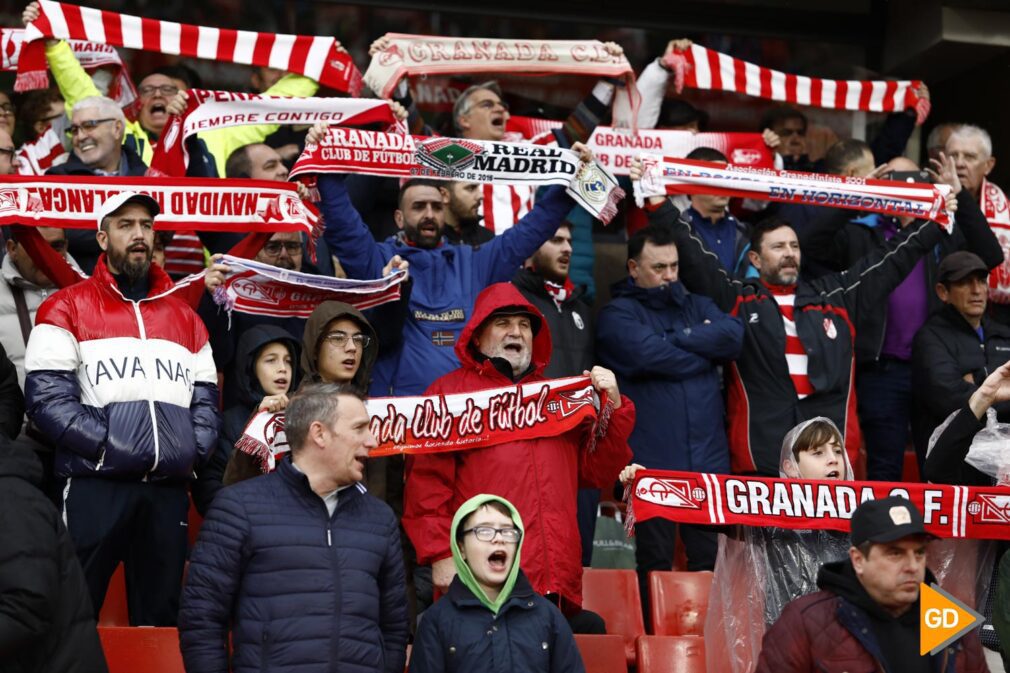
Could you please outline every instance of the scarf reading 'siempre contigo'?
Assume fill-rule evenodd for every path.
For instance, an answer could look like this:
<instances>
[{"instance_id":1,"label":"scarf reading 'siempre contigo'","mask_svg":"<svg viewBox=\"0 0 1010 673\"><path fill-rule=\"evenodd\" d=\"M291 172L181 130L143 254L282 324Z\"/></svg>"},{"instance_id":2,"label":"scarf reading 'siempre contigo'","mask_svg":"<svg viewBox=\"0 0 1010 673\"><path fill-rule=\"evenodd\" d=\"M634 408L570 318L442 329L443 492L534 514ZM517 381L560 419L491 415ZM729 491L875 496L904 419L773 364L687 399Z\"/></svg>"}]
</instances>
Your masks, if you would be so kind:
<instances>
[{"instance_id":1,"label":"scarf reading 'siempre contigo'","mask_svg":"<svg viewBox=\"0 0 1010 673\"><path fill-rule=\"evenodd\" d=\"M43 41L48 38L80 40L147 51L249 65L263 66L304 75L334 89L357 96L361 87L361 73L334 37L290 35L199 26L146 18L45 0L41 0L41 14L37 20L27 25L15 83L15 91L47 88L48 78Z\"/></svg>"}]
</instances>

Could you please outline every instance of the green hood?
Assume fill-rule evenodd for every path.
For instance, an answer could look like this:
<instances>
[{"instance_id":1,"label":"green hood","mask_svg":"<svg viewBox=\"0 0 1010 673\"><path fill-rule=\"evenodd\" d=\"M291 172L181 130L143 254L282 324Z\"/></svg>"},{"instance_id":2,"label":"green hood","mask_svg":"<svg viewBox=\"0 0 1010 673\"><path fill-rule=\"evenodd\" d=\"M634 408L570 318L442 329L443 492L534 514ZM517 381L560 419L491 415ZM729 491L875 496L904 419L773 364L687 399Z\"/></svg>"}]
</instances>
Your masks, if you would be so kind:
<instances>
[{"instance_id":1,"label":"green hood","mask_svg":"<svg viewBox=\"0 0 1010 673\"><path fill-rule=\"evenodd\" d=\"M520 554L524 535L519 539L512 566L497 599L493 601L489 599L475 578L469 566L463 558L457 542L457 531L465 519L482 505L491 501L502 503L508 510L515 526L524 533L523 523L518 512L510 502L498 496L486 494L479 494L466 501L457 511L453 519L450 532L450 544L457 573L461 581L488 609L497 614L502 606L510 596L516 581L520 567Z\"/></svg>"}]
</instances>

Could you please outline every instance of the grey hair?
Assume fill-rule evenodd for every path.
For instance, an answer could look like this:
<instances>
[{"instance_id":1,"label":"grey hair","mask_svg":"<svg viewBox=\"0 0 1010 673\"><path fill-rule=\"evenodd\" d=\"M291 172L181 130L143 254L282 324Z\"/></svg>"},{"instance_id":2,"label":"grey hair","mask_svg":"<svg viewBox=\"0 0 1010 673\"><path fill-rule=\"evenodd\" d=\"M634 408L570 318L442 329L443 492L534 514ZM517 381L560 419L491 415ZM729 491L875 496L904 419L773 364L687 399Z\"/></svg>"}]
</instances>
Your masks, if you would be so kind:
<instances>
[{"instance_id":1,"label":"grey hair","mask_svg":"<svg viewBox=\"0 0 1010 673\"><path fill-rule=\"evenodd\" d=\"M104 96L92 96L82 99L74 104L71 113L71 117L79 111L93 109L97 109L102 116L113 118L123 123L125 128L126 120L125 115L120 107L116 102L109 98Z\"/></svg>"},{"instance_id":2,"label":"grey hair","mask_svg":"<svg viewBox=\"0 0 1010 673\"><path fill-rule=\"evenodd\" d=\"M943 149L945 143L941 143L940 137L945 129L955 129L961 125L961 124L953 122L945 122L939 124L932 129L927 137L926 146L927 150L936 148Z\"/></svg>"},{"instance_id":3,"label":"grey hair","mask_svg":"<svg viewBox=\"0 0 1010 673\"><path fill-rule=\"evenodd\" d=\"M331 427L338 419L338 403L340 395L349 395L362 400L363 396L358 388L350 384L322 383L307 383L302 385L290 401L285 411L285 435L293 455L301 450L306 442L310 426L317 421Z\"/></svg>"},{"instance_id":4,"label":"grey hair","mask_svg":"<svg viewBox=\"0 0 1010 673\"><path fill-rule=\"evenodd\" d=\"M458 133L462 131L459 124L459 117L468 113L470 109L469 98L478 91L483 90L487 90L491 91L501 98L503 94L500 86L496 80L490 80L471 86L462 92L455 102L453 107L452 116L453 129Z\"/></svg>"},{"instance_id":5,"label":"grey hair","mask_svg":"<svg viewBox=\"0 0 1010 673\"><path fill-rule=\"evenodd\" d=\"M957 126L948 138L947 143L956 137L961 140L977 139L981 143L985 159L987 159L992 156L992 142L990 134L985 130L978 126L969 124L962 124Z\"/></svg>"}]
</instances>

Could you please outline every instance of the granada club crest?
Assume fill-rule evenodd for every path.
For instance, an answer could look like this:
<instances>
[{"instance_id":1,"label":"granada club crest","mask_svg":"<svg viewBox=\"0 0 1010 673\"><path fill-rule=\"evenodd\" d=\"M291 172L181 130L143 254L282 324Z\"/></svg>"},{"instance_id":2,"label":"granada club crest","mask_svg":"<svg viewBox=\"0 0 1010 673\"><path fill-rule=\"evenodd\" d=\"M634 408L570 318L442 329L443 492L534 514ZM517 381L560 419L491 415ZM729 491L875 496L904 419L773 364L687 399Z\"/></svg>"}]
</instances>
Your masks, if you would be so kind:
<instances>
[{"instance_id":1,"label":"granada club crest","mask_svg":"<svg viewBox=\"0 0 1010 673\"><path fill-rule=\"evenodd\" d=\"M824 318L823 323L824 330L828 338L834 340L837 336L837 331L836 327L832 318L828 317L829 318Z\"/></svg>"},{"instance_id":2,"label":"granada club crest","mask_svg":"<svg viewBox=\"0 0 1010 673\"><path fill-rule=\"evenodd\" d=\"M549 401L546 407L547 411L561 418L565 418L571 415L582 407L589 405L595 406L596 402L595 394L591 386L579 391L564 393L559 393L558 399Z\"/></svg>"},{"instance_id":3,"label":"granada club crest","mask_svg":"<svg viewBox=\"0 0 1010 673\"><path fill-rule=\"evenodd\" d=\"M250 278L239 278L232 282L231 287L237 296L245 299L265 304L278 305L282 297L278 287L260 283Z\"/></svg>"},{"instance_id":4,"label":"granada club crest","mask_svg":"<svg viewBox=\"0 0 1010 673\"><path fill-rule=\"evenodd\" d=\"M416 155L418 161L424 165L440 173L452 173L465 170L473 164L476 156L484 151L481 145L464 140L444 138L434 138L422 142L417 146Z\"/></svg>"},{"instance_id":5,"label":"granada club crest","mask_svg":"<svg viewBox=\"0 0 1010 673\"><path fill-rule=\"evenodd\" d=\"M1010 524L1010 496L989 494L978 494L979 501L973 501L968 504L967 511L981 522L987 523Z\"/></svg>"},{"instance_id":6,"label":"granada club crest","mask_svg":"<svg viewBox=\"0 0 1010 673\"><path fill-rule=\"evenodd\" d=\"M707 496L705 490L686 480L682 479L645 477L636 484L636 494L641 500L664 506L691 509L699 509Z\"/></svg>"}]
</instances>

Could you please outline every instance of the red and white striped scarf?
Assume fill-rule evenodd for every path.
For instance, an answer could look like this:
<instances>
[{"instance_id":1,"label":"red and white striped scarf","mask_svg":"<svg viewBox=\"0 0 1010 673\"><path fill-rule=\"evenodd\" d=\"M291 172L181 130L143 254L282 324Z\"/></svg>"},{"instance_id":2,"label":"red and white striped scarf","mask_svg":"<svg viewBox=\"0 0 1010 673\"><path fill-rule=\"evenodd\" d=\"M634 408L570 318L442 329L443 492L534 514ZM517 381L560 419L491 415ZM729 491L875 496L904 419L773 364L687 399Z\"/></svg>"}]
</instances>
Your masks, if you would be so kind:
<instances>
[{"instance_id":1,"label":"red and white striped scarf","mask_svg":"<svg viewBox=\"0 0 1010 673\"><path fill-rule=\"evenodd\" d=\"M290 35L199 26L146 18L45 0L41 0L41 16L26 27L25 42L19 59L15 90L24 91L49 86L43 40L49 38L81 40L120 47L226 62L277 68L284 71L302 74L336 90L356 96L360 92L361 74L348 54L333 37Z\"/></svg>"},{"instance_id":2,"label":"red and white striped scarf","mask_svg":"<svg viewBox=\"0 0 1010 673\"><path fill-rule=\"evenodd\" d=\"M51 125L40 137L33 141L25 143L17 150L16 157L18 161L18 173L22 175L43 175L50 168L66 161L71 156L63 144L60 132ZM60 124L59 129L64 128L64 124Z\"/></svg>"},{"instance_id":3,"label":"red and white striped scarf","mask_svg":"<svg viewBox=\"0 0 1010 673\"><path fill-rule=\"evenodd\" d=\"M815 392L808 376L808 356L798 335L794 316L795 286L786 287L765 285L778 305L782 316L786 338L785 353L789 374L795 387L798 399L802 399Z\"/></svg>"},{"instance_id":4,"label":"red and white striped scarf","mask_svg":"<svg viewBox=\"0 0 1010 673\"><path fill-rule=\"evenodd\" d=\"M360 311L400 299L400 286L407 272L397 271L386 277L373 280L344 279L293 271L251 260L223 254L222 262L230 268L223 284L215 290L214 301L229 311L278 317L294 317L307 318L320 302L332 300L347 303Z\"/></svg>"},{"instance_id":5,"label":"red and white striped scarf","mask_svg":"<svg viewBox=\"0 0 1010 673\"><path fill-rule=\"evenodd\" d=\"M374 55L364 75L364 82L380 97L388 97L402 78L417 75L433 75L487 73L563 74L619 78L625 79L625 86L618 88L613 102L615 125L635 128L639 101L633 68L625 56L613 56L607 53L602 42L596 41L468 38L388 33L389 46Z\"/></svg>"},{"instance_id":6,"label":"red and white striped scarf","mask_svg":"<svg viewBox=\"0 0 1010 673\"><path fill-rule=\"evenodd\" d=\"M663 61L674 72L676 92L680 93L684 86L700 89L728 91L787 103L832 109L859 110L875 112L894 112L914 108L917 114L917 123L922 124L931 110L929 101L919 97L917 91L922 82L918 80L907 81L875 80L832 80L789 74L747 62L693 43L688 50L670 52Z\"/></svg>"},{"instance_id":7,"label":"red and white striped scarf","mask_svg":"<svg viewBox=\"0 0 1010 673\"><path fill-rule=\"evenodd\" d=\"M991 270L989 277L989 298L992 302L1002 304L1010 304L1010 206L1006 197L1001 188L984 178L980 190L980 207L1004 252L1004 259L1003 263Z\"/></svg>"},{"instance_id":8,"label":"red and white striped scarf","mask_svg":"<svg viewBox=\"0 0 1010 673\"><path fill-rule=\"evenodd\" d=\"M500 185L563 185L574 201L605 223L615 215L617 204L624 196L614 177L596 162L583 166L576 152L556 147L441 137L428 138L331 126L319 145L308 144L291 171L290 178L317 173L355 173L406 178L419 177Z\"/></svg>"},{"instance_id":9,"label":"red and white striped scarf","mask_svg":"<svg viewBox=\"0 0 1010 673\"><path fill-rule=\"evenodd\" d=\"M90 74L101 68L110 68L114 74L107 93L108 97L114 100L124 109L129 109L139 99L133 83L118 51L111 45L81 40L69 40L68 44L82 68ZM0 32L0 69L7 71L18 71L19 61L25 37L25 29L3 28Z\"/></svg>"},{"instance_id":10,"label":"red and white striped scarf","mask_svg":"<svg viewBox=\"0 0 1010 673\"><path fill-rule=\"evenodd\" d=\"M149 195L157 201L161 209L154 228L161 230L193 230L241 233L258 232L293 232L317 235L322 225L315 208L301 200L294 185L282 182L242 179L151 178L139 177L46 176L6 176L0 187L0 225L22 224L63 228L97 229L96 213L107 198L124 191L133 191Z\"/></svg>"},{"instance_id":11,"label":"red and white striped scarf","mask_svg":"<svg viewBox=\"0 0 1010 673\"><path fill-rule=\"evenodd\" d=\"M635 183L635 198L641 207L646 197L673 194L701 193L842 208L932 220L952 230L952 220L945 208L944 197L951 191L949 186L847 177L766 169L754 169L711 162L642 155L643 178Z\"/></svg>"},{"instance_id":12,"label":"red and white striped scarf","mask_svg":"<svg viewBox=\"0 0 1010 673\"><path fill-rule=\"evenodd\" d=\"M328 98L293 98L194 89L189 91L187 107L183 114L170 116L153 156L149 175L184 176L188 165L188 153L184 143L187 137L199 132L245 125L268 124L313 124L320 121L335 124L367 124L381 121L393 126L396 122L387 101L372 99Z\"/></svg>"}]
</instances>

